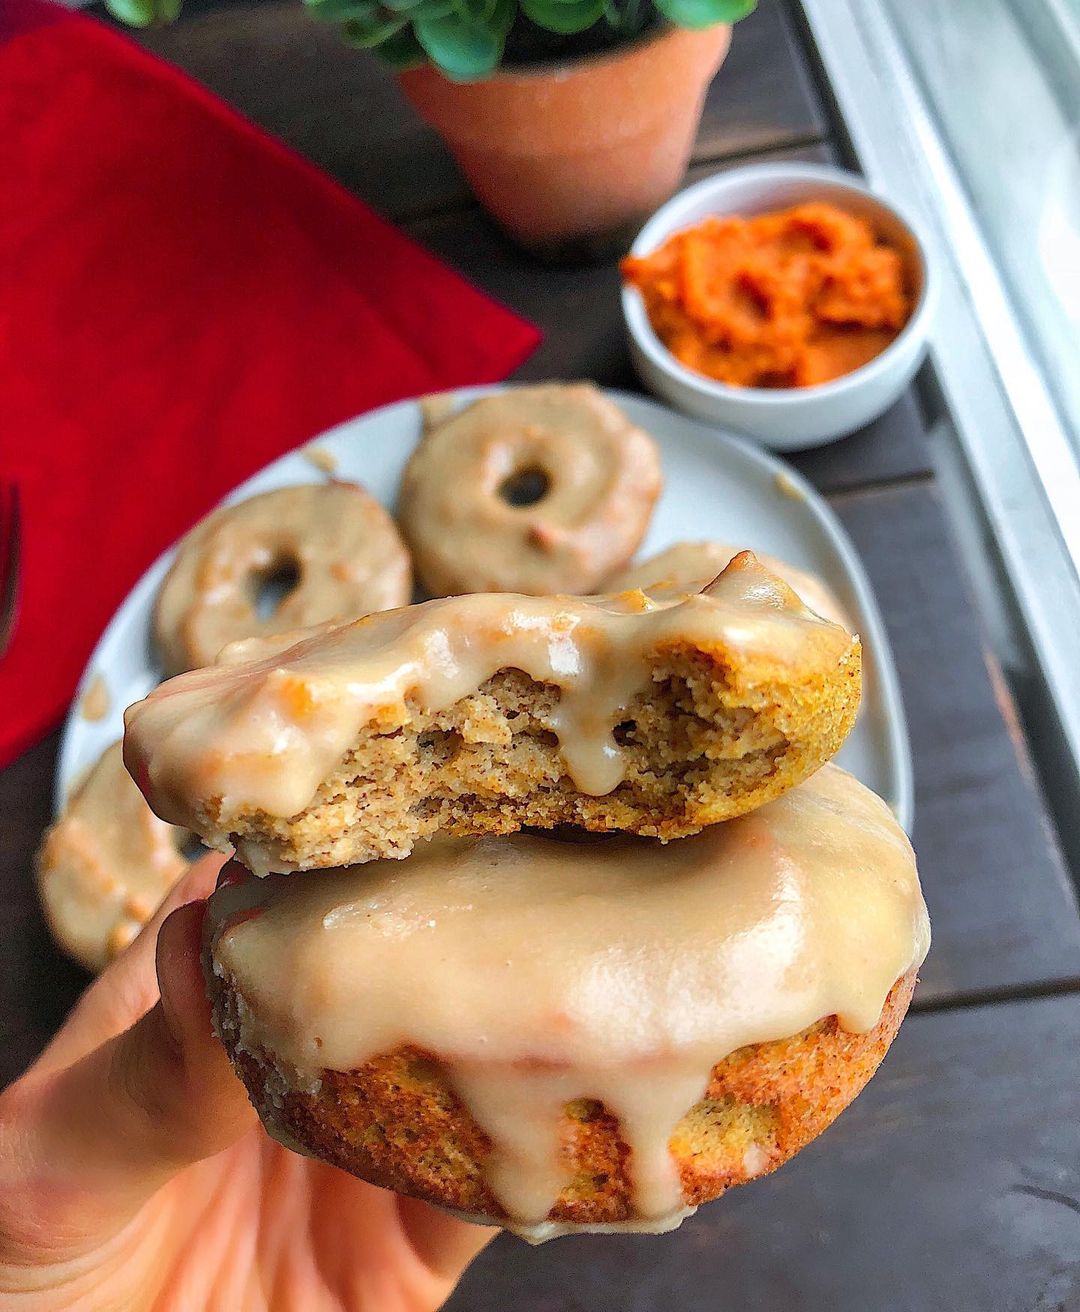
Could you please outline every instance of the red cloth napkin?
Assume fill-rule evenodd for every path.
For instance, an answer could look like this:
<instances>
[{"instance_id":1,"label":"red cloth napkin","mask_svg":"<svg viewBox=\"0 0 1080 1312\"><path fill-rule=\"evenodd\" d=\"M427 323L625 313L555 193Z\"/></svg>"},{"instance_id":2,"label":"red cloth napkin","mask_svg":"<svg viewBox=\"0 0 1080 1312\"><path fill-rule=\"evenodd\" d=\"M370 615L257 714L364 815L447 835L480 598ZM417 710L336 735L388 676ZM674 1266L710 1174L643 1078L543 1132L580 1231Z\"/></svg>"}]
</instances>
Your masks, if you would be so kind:
<instances>
[{"instance_id":1,"label":"red cloth napkin","mask_svg":"<svg viewBox=\"0 0 1080 1312\"><path fill-rule=\"evenodd\" d=\"M0 476L18 480L23 510L22 602L13 644L0 663L0 766L58 721L104 623L144 568L230 488L272 458L337 422L380 404L432 390L501 379L538 344L538 332L455 275L331 181L200 87L103 24L39 0L0 0Z\"/></svg>"}]
</instances>

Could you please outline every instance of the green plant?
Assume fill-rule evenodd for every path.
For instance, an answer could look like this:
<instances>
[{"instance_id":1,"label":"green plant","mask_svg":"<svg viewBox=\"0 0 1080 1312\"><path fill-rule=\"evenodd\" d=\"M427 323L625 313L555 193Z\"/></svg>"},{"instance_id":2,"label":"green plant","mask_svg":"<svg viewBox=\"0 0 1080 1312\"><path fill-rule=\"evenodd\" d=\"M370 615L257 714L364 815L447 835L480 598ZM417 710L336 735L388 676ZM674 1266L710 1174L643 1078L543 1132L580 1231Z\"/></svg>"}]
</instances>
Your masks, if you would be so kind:
<instances>
[{"instance_id":1,"label":"green plant","mask_svg":"<svg viewBox=\"0 0 1080 1312\"><path fill-rule=\"evenodd\" d=\"M491 75L501 63L507 37L514 24L524 20L545 32L568 36L602 28L609 45L641 34L658 15L676 26L699 28L734 22L748 15L756 6L756 0L303 0L315 18L340 24L349 43L372 50L394 68L403 69L429 62L454 81L472 81ZM175 19L183 0L105 0L109 9L121 20L140 27Z\"/></svg>"},{"instance_id":2,"label":"green plant","mask_svg":"<svg viewBox=\"0 0 1080 1312\"><path fill-rule=\"evenodd\" d=\"M106 0L106 6L113 15L129 26L146 27L175 20L182 6L182 0Z\"/></svg>"},{"instance_id":3,"label":"green plant","mask_svg":"<svg viewBox=\"0 0 1080 1312\"><path fill-rule=\"evenodd\" d=\"M602 26L613 41L630 39L641 33L656 14L679 26L701 28L738 20L753 10L757 0L303 0L315 17L343 23L346 38L353 44L371 49L395 68L406 68L430 61L452 80L469 81L487 77L500 65L509 29L522 18L544 31L569 37Z\"/></svg>"}]
</instances>

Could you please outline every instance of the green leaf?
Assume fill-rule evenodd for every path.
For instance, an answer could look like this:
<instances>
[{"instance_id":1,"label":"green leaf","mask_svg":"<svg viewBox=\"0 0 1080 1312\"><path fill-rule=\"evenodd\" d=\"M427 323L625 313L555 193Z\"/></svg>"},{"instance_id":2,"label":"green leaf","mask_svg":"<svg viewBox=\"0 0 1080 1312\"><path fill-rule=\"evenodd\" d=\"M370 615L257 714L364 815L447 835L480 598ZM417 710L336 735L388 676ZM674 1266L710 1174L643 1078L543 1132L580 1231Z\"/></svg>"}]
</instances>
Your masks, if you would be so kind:
<instances>
[{"instance_id":1,"label":"green leaf","mask_svg":"<svg viewBox=\"0 0 1080 1312\"><path fill-rule=\"evenodd\" d=\"M430 58L448 78L454 81L471 81L481 79L491 74L498 65L502 55L503 39L498 33L459 13L455 13L438 18L418 18L413 25L417 39Z\"/></svg>"},{"instance_id":2,"label":"green leaf","mask_svg":"<svg viewBox=\"0 0 1080 1312\"><path fill-rule=\"evenodd\" d=\"M401 14L411 21L421 17L428 18L442 17L458 10L460 6L460 0L379 0L385 8Z\"/></svg>"},{"instance_id":3,"label":"green leaf","mask_svg":"<svg viewBox=\"0 0 1080 1312\"><path fill-rule=\"evenodd\" d=\"M409 18L414 22L419 19L438 19L457 12L460 6L457 0L417 0L415 8L410 11Z\"/></svg>"},{"instance_id":4,"label":"green leaf","mask_svg":"<svg viewBox=\"0 0 1080 1312\"><path fill-rule=\"evenodd\" d=\"M542 28L561 34L573 34L589 28L604 15L605 0L521 0L521 8L528 18Z\"/></svg>"},{"instance_id":5,"label":"green leaf","mask_svg":"<svg viewBox=\"0 0 1080 1312\"><path fill-rule=\"evenodd\" d=\"M733 23L747 16L756 6L756 0L655 0L656 8L673 23L684 28L700 29L723 23Z\"/></svg>"},{"instance_id":6,"label":"green leaf","mask_svg":"<svg viewBox=\"0 0 1080 1312\"><path fill-rule=\"evenodd\" d=\"M496 0L493 12L488 24L500 40L504 40L513 25L518 13L518 0Z\"/></svg>"},{"instance_id":7,"label":"green leaf","mask_svg":"<svg viewBox=\"0 0 1080 1312\"><path fill-rule=\"evenodd\" d=\"M417 40L411 27L405 26L373 49L378 58L396 71L401 71L427 63L426 53Z\"/></svg>"},{"instance_id":8,"label":"green leaf","mask_svg":"<svg viewBox=\"0 0 1080 1312\"><path fill-rule=\"evenodd\" d=\"M177 18L182 6L182 0L106 0L106 8L119 20L131 26L146 27L159 23L172 22Z\"/></svg>"},{"instance_id":9,"label":"green leaf","mask_svg":"<svg viewBox=\"0 0 1080 1312\"><path fill-rule=\"evenodd\" d=\"M312 16L322 21L337 23L355 18L365 19L369 17L372 11L378 7L377 0L304 0L305 5L310 9Z\"/></svg>"},{"instance_id":10,"label":"green leaf","mask_svg":"<svg viewBox=\"0 0 1080 1312\"><path fill-rule=\"evenodd\" d=\"M610 29L627 40L639 36L653 14L652 5L646 5L642 0L605 0L604 18Z\"/></svg>"},{"instance_id":11,"label":"green leaf","mask_svg":"<svg viewBox=\"0 0 1080 1312\"><path fill-rule=\"evenodd\" d=\"M351 45L367 49L375 48L391 37L406 25L407 20L404 16L391 14L377 6L370 16L352 18L346 22L343 29L346 39Z\"/></svg>"},{"instance_id":12,"label":"green leaf","mask_svg":"<svg viewBox=\"0 0 1080 1312\"><path fill-rule=\"evenodd\" d=\"M495 11L497 0L461 0L460 8L462 13L479 24L486 27L490 25L490 21Z\"/></svg>"}]
</instances>

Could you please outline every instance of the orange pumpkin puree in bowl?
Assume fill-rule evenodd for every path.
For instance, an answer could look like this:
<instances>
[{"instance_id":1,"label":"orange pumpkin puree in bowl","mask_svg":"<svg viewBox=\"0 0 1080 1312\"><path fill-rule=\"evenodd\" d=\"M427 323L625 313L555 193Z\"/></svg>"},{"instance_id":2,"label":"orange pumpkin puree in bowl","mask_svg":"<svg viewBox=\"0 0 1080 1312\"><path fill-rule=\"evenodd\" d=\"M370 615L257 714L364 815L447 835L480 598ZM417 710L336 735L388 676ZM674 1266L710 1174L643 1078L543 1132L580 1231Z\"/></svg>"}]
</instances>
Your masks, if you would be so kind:
<instances>
[{"instance_id":1,"label":"orange pumpkin puree in bowl","mask_svg":"<svg viewBox=\"0 0 1080 1312\"><path fill-rule=\"evenodd\" d=\"M729 385L765 388L807 387L833 380L866 364L890 344L908 321L913 307L900 252L882 241L869 222L822 201L748 218L729 216L712 217L673 235L649 255L625 258L619 266L626 281L640 289L652 327L668 350L685 367Z\"/></svg>"}]
</instances>

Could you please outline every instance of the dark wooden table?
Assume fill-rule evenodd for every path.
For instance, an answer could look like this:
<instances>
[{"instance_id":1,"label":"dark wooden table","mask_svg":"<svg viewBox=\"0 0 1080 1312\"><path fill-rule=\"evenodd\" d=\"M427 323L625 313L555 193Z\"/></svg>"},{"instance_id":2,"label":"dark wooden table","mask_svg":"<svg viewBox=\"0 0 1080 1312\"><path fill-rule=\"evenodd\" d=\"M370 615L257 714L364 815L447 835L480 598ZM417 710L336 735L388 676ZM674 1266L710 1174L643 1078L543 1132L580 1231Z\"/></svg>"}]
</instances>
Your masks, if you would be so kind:
<instances>
[{"instance_id":1,"label":"dark wooden table","mask_svg":"<svg viewBox=\"0 0 1080 1312\"><path fill-rule=\"evenodd\" d=\"M1080 1307L1080 918L1006 686L987 649L935 479L935 447L914 391L868 431L793 461L829 499L864 556L894 642L911 727L917 786L916 844L936 937L911 1016L877 1079L837 1125L778 1174L704 1208L675 1234L660 1239L573 1237L533 1250L504 1235L476 1262L449 1306L456 1312L637 1312L694 1309L957 1312L961 1309L1039 1312ZM539 267L513 248L476 207L440 143L405 106L390 75L305 17L297 0L190 0L185 22L140 38L302 152L482 286L540 324L547 336L521 378L590 377L604 384L634 387L619 317L615 268L556 270ZM754 158L843 159L842 126L833 121L793 14L778 0L763 0L757 14L742 25L710 93L691 172L698 176ZM55 735L0 775L0 1036L0 1082L21 1070L46 1041L86 979L49 946L33 893L29 865L49 811Z\"/></svg>"}]
</instances>

